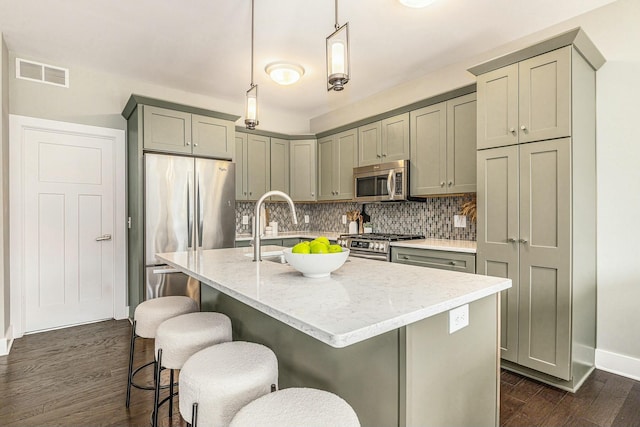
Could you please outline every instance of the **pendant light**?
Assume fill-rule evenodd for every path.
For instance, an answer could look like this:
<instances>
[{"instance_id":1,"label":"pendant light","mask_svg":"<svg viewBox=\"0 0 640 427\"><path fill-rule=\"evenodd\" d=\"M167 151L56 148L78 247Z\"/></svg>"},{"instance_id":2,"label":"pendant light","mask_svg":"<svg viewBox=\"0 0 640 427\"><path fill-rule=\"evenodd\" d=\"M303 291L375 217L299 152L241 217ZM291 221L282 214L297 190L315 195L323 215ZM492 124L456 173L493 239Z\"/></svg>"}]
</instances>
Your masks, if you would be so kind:
<instances>
[{"instance_id":1,"label":"pendant light","mask_svg":"<svg viewBox=\"0 0 640 427\"><path fill-rule=\"evenodd\" d=\"M340 91L344 89L344 85L348 82L350 77L349 62L349 39L348 22L341 26L338 23L338 0L335 0L335 31L329 36L326 39L327 71L327 91L331 90Z\"/></svg>"},{"instance_id":2,"label":"pendant light","mask_svg":"<svg viewBox=\"0 0 640 427\"><path fill-rule=\"evenodd\" d=\"M254 0L252 0L251 3L251 81L249 90L246 93L246 101L245 124L247 129L254 130L259 123L258 118L258 86L254 82Z\"/></svg>"}]
</instances>

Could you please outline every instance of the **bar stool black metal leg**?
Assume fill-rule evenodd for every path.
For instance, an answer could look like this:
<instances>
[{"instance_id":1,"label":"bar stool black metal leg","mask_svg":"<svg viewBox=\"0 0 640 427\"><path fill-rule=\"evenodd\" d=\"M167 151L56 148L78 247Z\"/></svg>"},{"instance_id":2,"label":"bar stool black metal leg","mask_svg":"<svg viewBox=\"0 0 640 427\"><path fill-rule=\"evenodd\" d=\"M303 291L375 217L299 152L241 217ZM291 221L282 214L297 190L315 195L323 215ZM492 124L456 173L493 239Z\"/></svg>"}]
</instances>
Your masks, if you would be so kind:
<instances>
[{"instance_id":1,"label":"bar stool black metal leg","mask_svg":"<svg viewBox=\"0 0 640 427\"><path fill-rule=\"evenodd\" d=\"M158 416L160 393L160 383L162 367L162 349L159 348L156 362L155 377L155 387L154 406L152 424L153 427L157 427L158 423Z\"/></svg>"},{"instance_id":2,"label":"bar stool black metal leg","mask_svg":"<svg viewBox=\"0 0 640 427\"><path fill-rule=\"evenodd\" d=\"M193 403L192 410L192 420L191 427L197 427L197 419L198 407L198 403Z\"/></svg>"},{"instance_id":3,"label":"bar stool black metal leg","mask_svg":"<svg viewBox=\"0 0 640 427\"><path fill-rule=\"evenodd\" d=\"M170 384L169 405L169 419L172 420L173 414L173 407L174 387L174 369L170 369Z\"/></svg>"},{"instance_id":4,"label":"bar stool black metal leg","mask_svg":"<svg viewBox=\"0 0 640 427\"><path fill-rule=\"evenodd\" d=\"M126 408L129 408L130 404L131 390L133 374L133 365L134 351L135 339L136 321L134 320L132 327L131 333L130 346L129 358L128 381L126 397Z\"/></svg>"}]
</instances>

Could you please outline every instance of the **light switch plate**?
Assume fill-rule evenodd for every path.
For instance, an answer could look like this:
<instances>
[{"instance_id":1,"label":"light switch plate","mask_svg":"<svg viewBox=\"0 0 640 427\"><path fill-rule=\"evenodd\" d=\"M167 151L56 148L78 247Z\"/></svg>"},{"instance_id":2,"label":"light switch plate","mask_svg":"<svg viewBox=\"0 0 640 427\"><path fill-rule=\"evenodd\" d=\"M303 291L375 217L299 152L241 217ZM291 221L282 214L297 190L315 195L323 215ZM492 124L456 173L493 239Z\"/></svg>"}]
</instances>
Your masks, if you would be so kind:
<instances>
[{"instance_id":1,"label":"light switch plate","mask_svg":"<svg viewBox=\"0 0 640 427\"><path fill-rule=\"evenodd\" d=\"M304 220L305 224L308 224L309 222L309 215L304 215Z\"/></svg>"},{"instance_id":2,"label":"light switch plate","mask_svg":"<svg viewBox=\"0 0 640 427\"><path fill-rule=\"evenodd\" d=\"M449 311L449 333L451 334L469 325L469 304L464 305L456 308Z\"/></svg>"},{"instance_id":3,"label":"light switch plate","mask_svg":"<svg viewBox=\"0 0 640 427\"><path fill-rule=\"evenodd\" d=\"M242 225L248 225L249 223L249 219L248 215L243 215L242 218Z\"/></svg>"},{"instance_id":4,"label":"light switch plate","mask_svg":"<svg viewBox=\"0 0 640 427\"><path fill-rule=\"evenodd\" d=\"M347 217L346 215L342 215L342 224L345 224L346 226L347 222Z\"/></svg>"},{"instance_id":5,"label":"light switch plate","mask_svg":"<svg viewBox=\"0 0 640 427\"><path fill-rule=\"evenodd\" d=\"M462 215L454 215L454 227L461 228L465 228L466 226L466 216Z\"/></svg>"}]
</instances>

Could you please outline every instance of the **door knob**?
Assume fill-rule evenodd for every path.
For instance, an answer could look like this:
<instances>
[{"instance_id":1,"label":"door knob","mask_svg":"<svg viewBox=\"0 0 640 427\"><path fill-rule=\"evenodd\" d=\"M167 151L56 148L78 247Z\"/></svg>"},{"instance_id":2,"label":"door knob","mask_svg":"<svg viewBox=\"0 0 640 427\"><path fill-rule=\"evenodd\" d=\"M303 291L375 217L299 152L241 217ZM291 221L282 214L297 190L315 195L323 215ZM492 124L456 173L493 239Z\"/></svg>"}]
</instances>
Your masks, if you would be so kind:
<instances>
[{"instance_id":1,"label":"door knob","mask_svg":"<svg viewBox=\"0 0 640 427\"><path fill-rule=\"evenodd\" d=\"M452 186L453 185L453 181L449 181L448 184L448 186Z\"/></svg>"},{"instance_id":2,"label":"door knob","mask_svg":"<svg viewBox=\"0 0 640 427\"><path fill-rule=\"evenodd\" d=\"M95 239L95 241L107 241L112 239L112 235L110 234L105 234L101 236L100 236Z\"/></svg>"},{"instance_id":3,"label":"door knob","mask_svg":"<svg viewBox=\"0 0 640 427\"><path fill-rule=\"evenodd\" d=\"M520 127L522 131L526 131L527 129L528 128L524 125L520 125L522 126Z\"/></svg>"},{"instance_id":4,"label":"door knob","mask_svg":"<svg viewBox=\"0 0 640 427\"><path fill-rule=\"evenodd\" d=\"M514 135L516 135L516 131L515 128L511 127L510 130L510 132Z\"/></svg>"},{"instance_id":5,"label":"door knob","mask_svg":"<svg viewBox=\"0 0 640 427\"><path fill-rule=\"evenodd\" d=\"M440 186L443 187L444 187L445 183L446 182L440 182Z\"/></svg>"},{"instance_id":6,"label":"door knob","mask_svg":"<svg viewBox=\"0 0 640 427\"><path fill-rule=\"evenodd\" d=\"M196 143L193 144L195 148L196 147L199 145Z\"/></svg>"},{"instance_id":7,"label":"door knob","mask_svg":"<svg viewBox=\"0 0 640 427\"><path fill-rule=\"evenodd\" d=\"M189 146L190 144L190 142L188 141L186 141L186 145Z\"/></svg>"},{"instance_id":8,"label":"door knob","mask_svg":"<svg viewBox=\"0 0 640 427\"><path fill-rule=\"evenodd\" d=\"M514 238L509 238L506 240L510 243L514 243L518 241Z\"/></svg>"}]
</instances>

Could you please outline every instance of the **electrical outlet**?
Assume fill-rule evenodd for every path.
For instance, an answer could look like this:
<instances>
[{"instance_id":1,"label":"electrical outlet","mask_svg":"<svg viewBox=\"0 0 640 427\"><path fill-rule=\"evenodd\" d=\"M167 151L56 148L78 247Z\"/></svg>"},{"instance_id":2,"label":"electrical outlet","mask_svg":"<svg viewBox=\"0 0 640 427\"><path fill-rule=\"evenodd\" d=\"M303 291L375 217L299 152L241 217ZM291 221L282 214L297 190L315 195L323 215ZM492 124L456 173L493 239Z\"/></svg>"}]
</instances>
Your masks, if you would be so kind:
<instances>
[{"instance_id":1,"label":"electrical outlet","mask_svg":"<svg viewBox=\"0 0 640 427\"><path fill-rule=\"evenodd\" d=\"M461 228L465 228L466 226L466 216L462 215L454 215L454 227Z\"/></svg>"},{"instance_id":2,"label":"electrical outlet","mask_svg":"<svg viewBox=\"0 0 640 427\"><path fill-rule=\"evenodd\" d=\"M249 223L249 219L248 215L243 215L242 218L242 225L248 225Z\"/></svg>"},{"instance_id":3,"label":"electrical outlet","mask_svg":"<svg viewBox=\"0 0 640 427\"><path fill-rule=\"evenodd\" d=\"M308 224L309 222L309 215L304 215L304 220L305 224Z\"/></svg>"},{"instance_id":4,"label":"electrical outlet","mask_svg":"<svg viewBox=\"0 0 640 427\"><path fill-rule=\"evenodd\" d=\"M456 308L449 311L449 333L451 334L469 325L469 304L464 305Z\"/></svg>"},{"instance_id":5,"label":"electrical outlet","mask_svg":"<svg viewBox=\"0 0 640 427\"><path fill-rule=\"evenodd\" d=\"M342 215L342 224L346 225L347 223L347 217L346 215Z\"/></svg>"}]
</instances>

